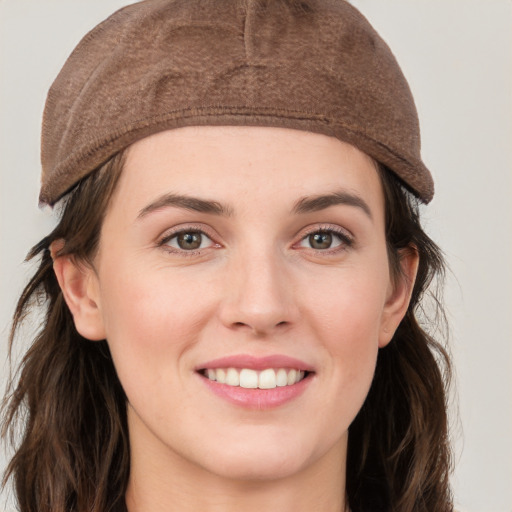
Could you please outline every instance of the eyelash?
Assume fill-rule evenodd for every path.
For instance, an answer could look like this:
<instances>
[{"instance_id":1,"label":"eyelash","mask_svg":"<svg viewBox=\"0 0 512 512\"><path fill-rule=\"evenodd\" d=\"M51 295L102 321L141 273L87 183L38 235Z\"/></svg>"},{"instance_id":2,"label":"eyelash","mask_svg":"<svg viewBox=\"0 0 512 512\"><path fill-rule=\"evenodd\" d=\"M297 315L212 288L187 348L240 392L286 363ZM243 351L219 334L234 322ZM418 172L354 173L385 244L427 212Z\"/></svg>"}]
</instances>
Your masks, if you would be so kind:
<instances>
[{"instance_id":1,"label":"eyelash","mask_svg":"<svg viewBox=\"0 0 512 512\"><path fill-rule=\"evenodd\" d=\"M340 243L338 246L332 247L325 249L317 249L310 247L304 247L304 249L327 256L339 253L351 248L354 244L354 240L353 236L343 229L332 225L326 225L322 226L316 226L305 233L297 244L300 244L312 235L319 234L329 234L339 239Z\"/></svg>"},{"instance_id":2,"label":"eyelash","mask_svg":"<svg viewBox=\"0 0 512 512\"><path fill-rule=\"evenodd\" d=\"M199 234L208 238L214 246L220 247L220 244L215 243L213 240L214 237L210 234L202 227L191 225L164 235L159 241L157 245L170 254L177 254L181 256L188 257L196 256L200 255L205 248L193 250L188 250L176 248L167 245L170 241L179 236L180 234L191 233Z\"/></svg>"},{"instance_id":3,"label":"eyelash","mask_svg":"<svg viewBox=\"0 0 512 512\"><path fill-rule=\"evenodd\" d=\"M326 256L344 251L352 247L354 243L354 238L343 229L334 227L335 226L317 226L302 235L298 243L294 244L295 247L303 242L312 235L319 234L329 234L339 239L340 243L338 246L332 247L325 249L316 249L312 247L304 247L304 249L320 253ZM200 255L203 251L210 247L193 250L188 250L169 247L169 242L181 234L192 233L207 237L211 241L213 246L220 247L222 246L214 241L212 235L205 231L203 227L197 227L193 225L168 233L159 240L157 246L160 247L170 254L176 254L186 257L191 257Z\"/></svg>"}]
</instances>

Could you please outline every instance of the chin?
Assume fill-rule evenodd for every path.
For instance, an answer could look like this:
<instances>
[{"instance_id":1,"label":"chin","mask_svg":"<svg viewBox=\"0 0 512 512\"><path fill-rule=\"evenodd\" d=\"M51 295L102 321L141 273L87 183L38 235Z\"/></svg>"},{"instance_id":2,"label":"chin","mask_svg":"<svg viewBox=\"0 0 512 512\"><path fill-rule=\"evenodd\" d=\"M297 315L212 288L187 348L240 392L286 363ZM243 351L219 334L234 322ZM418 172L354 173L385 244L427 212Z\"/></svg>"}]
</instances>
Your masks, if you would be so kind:
<instances>
[{"instance_id":1,"label":"chin","mask_svg":"<svg viewBox=\"0 0 512 512\"><path fill-rule=\"evenodd\" d=\"M286 479L302 471L307 465L306 461L301 461L294 457L284 458L276 457L268 458L260 454L258 457L238 457L234 460L227 460L213 468L207 468L211 471L215 473L220 477L232 480L245 481L262 481Z\"/></svg>"},{"instance_id":2,"label":"chin","mask_svg":"<svg viewBox=\"0 0 512 512\"><path fill-rule=\"evenodd\" d=\"M220 450L216 449L211 451L211 455L205 465L208 470L222 477L234 480L246 481L251 480L258 481L283 479L299 473L309 466L316 457L307 447L307 443L302 443L297 440L291 440L288 435L288 442L284 442L281 436L276 440L270 440L261 435L257 443L247 443L246 439L241 443L230 443L230 450Z\"/></svg>"}]
</instances>

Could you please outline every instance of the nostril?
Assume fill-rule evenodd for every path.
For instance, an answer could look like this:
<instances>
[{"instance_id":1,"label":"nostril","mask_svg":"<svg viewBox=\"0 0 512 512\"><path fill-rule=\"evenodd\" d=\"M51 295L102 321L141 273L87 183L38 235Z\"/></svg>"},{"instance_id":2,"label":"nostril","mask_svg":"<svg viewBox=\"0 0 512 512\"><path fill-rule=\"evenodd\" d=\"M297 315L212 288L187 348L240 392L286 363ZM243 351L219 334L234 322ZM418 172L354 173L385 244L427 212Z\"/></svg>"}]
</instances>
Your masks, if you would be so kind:
<instances>
[{"instance_id":1,"label":"nostril","mask_svg":"<svg viewBox=\"0 0 512 512\"><path fill-rule=\"evenodd\" d=\"M233 326L238 327L246 327L253 328L249 323L241 322L237 322L233 323ZM275 327L279 327L288 325L288 322L286 321L281 321L276 324L275 323Z\"/></svg>"}]
</instances>

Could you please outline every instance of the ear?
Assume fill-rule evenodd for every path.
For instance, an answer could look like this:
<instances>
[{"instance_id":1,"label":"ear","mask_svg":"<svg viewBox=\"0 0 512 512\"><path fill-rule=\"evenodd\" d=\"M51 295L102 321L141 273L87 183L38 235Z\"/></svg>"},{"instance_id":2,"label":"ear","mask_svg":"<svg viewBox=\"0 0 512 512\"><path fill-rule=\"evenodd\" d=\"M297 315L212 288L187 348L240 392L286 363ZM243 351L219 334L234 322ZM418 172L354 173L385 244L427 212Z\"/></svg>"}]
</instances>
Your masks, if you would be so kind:
<instances>
[{"instance_id":1,"label":"ear","mask_svg":"<svg viewBox=\"0 0 512 512\"><path fill-rule=\"evenodd\" d=\"M91 266L78 261L71 255L58 256L64 245L64 240L57 240L51 244L50 249L53 261L53 268L65 300L72 314L77 331L85 338L95 341L101 340L106 338L99 302L99 284L97 275Z\"/></svg>"},{"instance_id":2,"label":"ear","mask_svg":"<svg viewBox=\"0 0 512 512\"><path fill-rule=\"evenodd\" d=\"M391 278L387 297L382 316L379 337L379 348L385 347L391 340L395 332L406 313L409 305L417 273L419 261L419 256L415 247L409 247L400 251L400 274L395 278Z\"/></svg>"}]
</instances>

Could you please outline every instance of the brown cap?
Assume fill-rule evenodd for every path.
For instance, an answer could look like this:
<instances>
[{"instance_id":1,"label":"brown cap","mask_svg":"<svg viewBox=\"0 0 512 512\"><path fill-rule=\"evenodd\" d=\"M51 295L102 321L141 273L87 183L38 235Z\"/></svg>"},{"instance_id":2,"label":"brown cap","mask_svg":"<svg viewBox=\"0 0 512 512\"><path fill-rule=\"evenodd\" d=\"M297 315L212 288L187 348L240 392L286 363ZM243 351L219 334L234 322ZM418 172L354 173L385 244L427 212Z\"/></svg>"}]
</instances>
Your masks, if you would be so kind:
<instances>
[{"instance_id":1,"label":"brown cap","mask_svg":"<svg viewBox=\"0 0 512 512\"><path fill-rule=\"evenodd\" d=\"M121 9L88 33L70 56L50 89L44 113L42 137L42 184L40 199L42 203L53 204L83 178L115 154L137 140L159 131L191 125L250 125L292 128L330 135L352 144L391 169L425 203L433 197L433 179L421 160L419 125L414 102L408 85L388 46L354 7L342 0L146 0Z\"/></svg>"}]
</instances>

